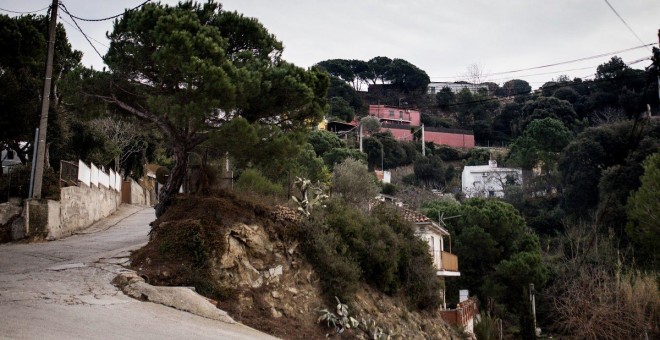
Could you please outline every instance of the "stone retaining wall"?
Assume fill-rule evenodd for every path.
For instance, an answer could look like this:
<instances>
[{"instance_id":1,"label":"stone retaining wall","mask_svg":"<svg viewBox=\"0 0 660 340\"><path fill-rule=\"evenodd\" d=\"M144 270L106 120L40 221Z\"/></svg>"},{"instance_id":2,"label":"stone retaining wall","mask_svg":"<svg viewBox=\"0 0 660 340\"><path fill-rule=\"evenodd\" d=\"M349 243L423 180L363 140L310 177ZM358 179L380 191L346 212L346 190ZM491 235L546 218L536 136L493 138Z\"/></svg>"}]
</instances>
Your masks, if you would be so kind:
<instances>
[{"instance_id":1,"label":"stone retaining wall","mask_svg":"<svg viewBox=\"0 0 660 340\"><path fill-rule=\"evenodd\" d=\"M26 200L25 236L42 237L51 240L63 238L88 227L97 221L110 215L115 212L121 203L121 193L103 186L93 187L81 183L77 186L72 186L61 188L60 201L48 200Z\"/></svg>"},{"instance_id":2,"label":"stone retaining wall","mask_svg":"<svg viewBox=\"0 0 660 340\"><path fill-rule=\"evenodd\" d=\"M121 203L121 194L115 190L106 188L102 186L96 187L89 187L83 184L77 186L65 187L61 189L60 198L60 219L61 223L59 228L50 230L49 236L56 238L60 238L71 234L76 231L86 228L95 222L114 213Z\"/></svg>"}]
</instances>

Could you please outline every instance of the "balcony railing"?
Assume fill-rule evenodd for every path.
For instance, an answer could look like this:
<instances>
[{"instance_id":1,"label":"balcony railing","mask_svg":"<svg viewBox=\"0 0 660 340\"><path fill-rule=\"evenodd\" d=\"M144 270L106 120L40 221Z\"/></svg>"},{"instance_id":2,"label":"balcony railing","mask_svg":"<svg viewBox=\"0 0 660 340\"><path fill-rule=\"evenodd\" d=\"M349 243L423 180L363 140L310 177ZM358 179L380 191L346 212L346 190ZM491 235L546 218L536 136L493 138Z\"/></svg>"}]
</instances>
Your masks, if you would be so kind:
<instances>
[{"instance_id":1,"label":"balcony railing","mask_svg":"<svg viewBox=\"0 0 660 340\"><path fill-rule=\"evenodd\" d=\"M456 325L464 327L471 329L470 325L475 315L479 314L478 301L475 296L468 299L464 301L457 304L456 309L443 310L439 312L441 316L449 325Z\"/></svg>"},{"instance_id":2,"label":"balcony railing","mask_svg":"<svg viewBox=\"0 0 660 340\"><path fill-rule=\"evenodd\" d=\"M435 267L439 270L450 271L454 271L459 272L458 265L458 257L451 253L443 251L435 251L433 255L433 260Z\"/></svg>"},{"instance_id":3,"label":"balcony railing","mask_svg":"<svg viewBox=\"0 0 660 340\"><path fill-rule=\"evenodd\" d=\"M451 271L458 271L458 257L455 255L448 252L442 251L441 252L441 261L442 267L440 268L446 270Z\"/></svg>"}]
</instances>

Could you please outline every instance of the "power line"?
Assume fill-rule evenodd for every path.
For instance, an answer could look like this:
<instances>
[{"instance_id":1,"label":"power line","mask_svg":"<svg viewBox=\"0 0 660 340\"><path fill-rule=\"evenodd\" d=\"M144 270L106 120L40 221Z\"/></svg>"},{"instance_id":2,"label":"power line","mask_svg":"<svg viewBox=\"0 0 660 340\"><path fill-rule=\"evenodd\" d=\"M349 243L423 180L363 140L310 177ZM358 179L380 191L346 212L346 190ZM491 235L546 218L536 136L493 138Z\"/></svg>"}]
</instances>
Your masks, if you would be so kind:
<instances>
[{"instance_id":1,"label":"power line","mask_svg":"<svg viewBox=\"0 0 660 340\"><path fill-rule=\"evenodd\" d=\"M541 73L525 75L521 75L518 77L526 77L540 75L546 75L559 73L564 72L591 69L595 68L601 65L597 65L595 66L585 67L566 70L554 72ZM646 60L650 60L650 57L646 57L632 61L626 63L627 66L632 65ZM494 80L509 80L512 78L499 78L497 79L491 79ZM546 83L543 81L539 82L529 82L532 83Z\"/></svg>"},{"instance_id":2,"label":"power line","mask_svg":"<svg viewBox=\"0 0 660 340\"><path fill-rule=\"evenodd\" d=\"M83 18L71 14L71 13L67 12L68 15L73 19L77 19L82 21L93 22L97 22L111 20L119 17L123 15L127 12L136 10L143 6L151 1L152 0L147 0L145 1L139 5L131 9L129 9L122 13L108 17L95 19Z\"/></svg>"},{"instance_id":3,"label":"power line","mask_svg":"<svg viewBox=\"0 0 660 340\"><path fill-rule=\"evenodd\" d=\"M45 10L49 8L51 6L47 6L43 8L38 10L30 11L15 11L2 8L0 8L0 10L11 13L20 14L28 14L37 13Z\"/></svg>"},{"instance_id":4,"label":"power line","mask_svg":"<svg viewBox=\"0 0 660 340\"><path fill-rule=\"evenodd\" d=\"M590 69L596 68L599 64L594 66L584 67L550 72L538 73L522 75L516 76L522 78L527 77L555 74L564 72L575 71ZM646 57L632 61L626 63L627 66L631 65L647 60L651 60L651 57ZM488 82L494 82L499 81L512 80L512 78L508 77L507 78L503 78L487 79ZM548 81L537 81L533 82L528 80L528 83L533 84L541 83L545 83ZM593 74L587 76L579 78L582 78L593 76ZM461 78L454 78L457 79L463 79Z\"/></svg>"},{"instance_id":5,"label":"power line","mask_svg":"<svg viewBox=\"0 0 660 340\"><path fill-rule=\"evenodd\" d=\"M629 66L643 61L650 60L651 60L651 57L645 57L635 60L631 61L626 63L626 66ZM583 77L581 77L581 79L585 79L589 78L594 77L598 74L595 73L593 74L587 75Z\"/></svg>"},{"instance_id":6,"label":"power line","mask_svg":"<svg viewBox=\"0 0 660 340\"><path fill-rule=\"evenodd\" d=\"M493 101L499 101L501 102L510 101L510 98L491 97L489 98L481 99L472 101L456 103L447 105L447 106L452 107L471 104L476 104L488 102ZM559 89L559 88L575 86L576 84L572 82L568 82L566 83L560 83L547 86L547 88ZM508 97L515 96L533 96L535 93L513 93ZM593 80L586 84L595 84L603 82L609 81L609 79L597 79ZM635 77L642 78L648 76L645 74L639 74L641 75L629 76L630 77ZM583 79L595 76L594 74L580 78Z\"/></svg>"},{"instance_id":7,"label":"power line","mask_svg":"<svg viewBox=\"0 0 660 340\"><path fill-rule=\"evenodd\" d=\"M58 17L65 23L71 27L77 30L79 30L74 25L65 19L60 15L58 13ZM102 42L90 36L89 37L89 38L104 47L109 48L109 46Z\"/></svg>"},{"instance_id":8,"label":"power line","mask_svg":"<svg viewBox=\"0 0 660 340\"><path fill-rule=\"evenodd\" d=\"M102 60L104 58L103 57L92 42L91 42L89 37L87 35L78 24L74 18L67 9L65 5L61 2L59 7L71 18L71 19L77 28L78 30L84 37L97 54Z\"/></svg>"},{"instance_id":9,"label":"power line","mask_svg":"<svg viewBox=\"0 0 660 340\"><path fill-rule=\"evenodd\" d=\"M597 65L595 66L591 66L571 69L567 69L549 72L520 75L516 76L521 78L525 77L529 77L543 75L548 75L560 73L565 72L575 71L582 70L591 69L597 67ZM507 78L486 79L487 82L497 81L504 80L508 80L512 79L507 77ZM468 77L452 77L455 79L468 79ZM452 78L450 77L437 77L440 78ZM431 77L434 78L436 77Z\"/></svg>"},{"instance_id":10,"label":"power line","mask_svg":"<svg viewBox=\"0 0 660 340\"><path fill-rule=\"evenodd\" d=\"M498 75L510 73L515 73L529 70L545 68L582 61L598 58L611 55L629 51L642 48L645 48L649 46L655 45L655 43L649 43L651 44L646 44L634 47L616 51L612 52L604 53L592 56L575 59L556 63L549 64L533 67L522 69L493 73L489 75Z\"/></svg>"},{"instance_id":11,"label":"power line","mask_svg":"<svg viewBox=\"0 0 660 340\"><path fill-rule=\"evenodd\" d=\"M637 39L639 41L643 44L645 43L642 40L628 24L623 18L609 2L608 0L604 0L607 5L622 22L628 29Z\"/></svg>"},{"instance_id":12,"label":"power line","mask_svg":"<svg viewBox=\"0 0 660 340\"><path fill-rule=\"evenodd\" d=\"M658 43L650 43L625 49L584 57L565 61L549 64L537 66L521 69L499 72L492 73L483 75L485 77L496 75L501 75L511 73L516 73L530 70L546 68L561 65L603 57L634 50L642 48L646 48L650 46L656 45ZM456 77L431 77L434 78L458 78Z\"/></svg>"}]
</instances>

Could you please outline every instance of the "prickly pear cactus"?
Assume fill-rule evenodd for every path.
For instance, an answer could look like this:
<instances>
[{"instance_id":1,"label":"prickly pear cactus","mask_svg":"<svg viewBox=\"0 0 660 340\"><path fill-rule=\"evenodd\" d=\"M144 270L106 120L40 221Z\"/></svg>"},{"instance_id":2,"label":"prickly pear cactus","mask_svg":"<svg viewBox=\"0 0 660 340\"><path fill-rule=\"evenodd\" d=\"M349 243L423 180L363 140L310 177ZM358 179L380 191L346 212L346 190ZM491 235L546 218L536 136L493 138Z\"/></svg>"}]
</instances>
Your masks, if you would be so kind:
<instances>
[{"instance_id":1,"label":"prickly pear cactus","mask_svg":"<svg viewBox=\"0 0 660 340\"><path fill-rule=\"evenodd\" d=\"M294 196L291 197L298 206L297 210L306 216L310 215L312 209L322 204L322 201L328 198L328 196L324 194L324 187L319 183L314 186L310 180L297 177L294 183L300 192L300 197Z\"/></svg>"}]
</instances>

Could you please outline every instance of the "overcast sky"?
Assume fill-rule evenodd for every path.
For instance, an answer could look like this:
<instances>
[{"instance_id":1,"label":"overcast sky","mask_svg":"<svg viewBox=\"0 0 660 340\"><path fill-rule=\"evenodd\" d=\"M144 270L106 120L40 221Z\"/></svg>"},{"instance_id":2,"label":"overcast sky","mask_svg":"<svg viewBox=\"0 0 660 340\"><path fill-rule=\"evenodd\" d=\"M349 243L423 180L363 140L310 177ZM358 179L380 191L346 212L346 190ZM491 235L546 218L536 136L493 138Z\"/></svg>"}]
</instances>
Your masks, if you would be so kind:
<instances>
[{"instance_id":1,"label":"overcast sky","mask_svg":"<svg viewBox=\"0 0 660 340\"><path fill-rule=\"evenodd\" d=\"M247 16L258 18L285 46L283 58L299 66L308 67L320 61L334 58L368 60L376 56L405 59L427 72L433 82L463 80L470 65L479 65L485 75L484 80L499 83L515 78L527 80L535 88L560 75L585 78L593 76L597 66L609 60L613 55L550 67L511 73L506 72L568 61L632 48L649 43L657 44L660 25L660 0L607 0L629 26L630 31L604 0L329 0L226 0L220 2L226 10L237 11ZM101 18L117 14L145 0L61 0L73 15L86 18ZM85 39L72 25L71 19L62 13L70 42L74 48L84 52L83 64L100 69L104 63ZM104 32L112 30L112 21L94 22L78 22L101 54L106 54L108 42ZM3 10L32 11L49 6L50 0L2 0L0 13L14 15ZM628 63L651 56L649 47L616 54ZM642 69L651 63L646 60L630 65ZM177 4L177 0L166 0L162 3Z\"/></svg>"}]
</instances>

